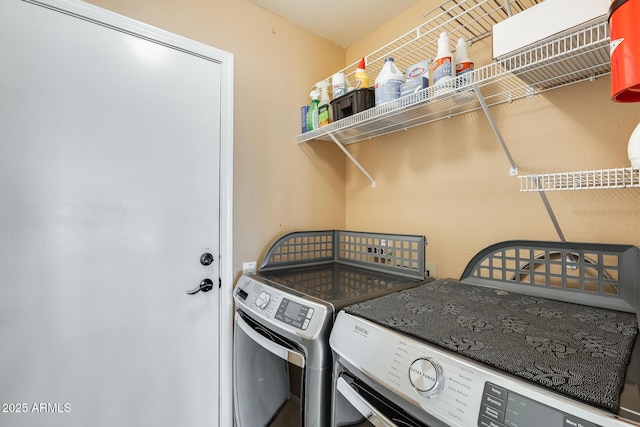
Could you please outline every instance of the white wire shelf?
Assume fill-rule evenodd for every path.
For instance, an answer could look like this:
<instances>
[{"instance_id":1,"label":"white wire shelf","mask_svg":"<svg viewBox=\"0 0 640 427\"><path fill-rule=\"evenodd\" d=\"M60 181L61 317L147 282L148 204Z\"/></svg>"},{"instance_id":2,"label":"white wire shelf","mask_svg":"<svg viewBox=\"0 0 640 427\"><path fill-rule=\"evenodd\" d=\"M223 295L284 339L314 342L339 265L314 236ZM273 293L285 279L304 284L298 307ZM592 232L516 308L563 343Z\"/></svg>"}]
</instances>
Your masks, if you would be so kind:
<instances>
[{"instance_id":1,"label":"white wire shelf","mask_svg":"<svg viewBox=\"0 0 640 427\"><path fill-rule=\"evenodd\" d=\"M446 31L453 41L463 36L468 42L473 43L490 35L493 25L513 15L539 3L544 0L445 0L441 4L424 14L425 23L408 32L366 56L368 76L377 76L381 69L387 57L393 57L396 64L402 71L411 65L429 58L434 58L437 53L437 41L440 33ZM341 70L352 82L359 60Z\"/></svg>"},{"instance_id":2,"label":"white wire shelf","mask_svg":"<svg viewBox=\"0 0 640 427\"><path fill-rule=\"evenodd\" d=\"M473 83L437 96L442 90L432 86L422 91L364 111L315 130L297 136L298 143L314 140L336 140L345 145L391 133L477 110L482 108L480 100L474 95L471 84L476 85L488 107L535 95L553 89L610 74L609 37L608 24L606 14L598 21L561 37L474 70ZM480 1L484 5L490 1Z\"/></svg>"},{"instance_id":3,"label":"white wire shelf","mask_svg":"<svg viewBox=\"0 0 640 427\"><path fill-rule=\"evenodd\" d=\"M630 168L617 168L615 169L607 169L587 171L567 172L520 176L520 192L543 192L552 191L575 190L611 189L630 188L640 188L640 171Z\"/></svg>"}]
</instances>

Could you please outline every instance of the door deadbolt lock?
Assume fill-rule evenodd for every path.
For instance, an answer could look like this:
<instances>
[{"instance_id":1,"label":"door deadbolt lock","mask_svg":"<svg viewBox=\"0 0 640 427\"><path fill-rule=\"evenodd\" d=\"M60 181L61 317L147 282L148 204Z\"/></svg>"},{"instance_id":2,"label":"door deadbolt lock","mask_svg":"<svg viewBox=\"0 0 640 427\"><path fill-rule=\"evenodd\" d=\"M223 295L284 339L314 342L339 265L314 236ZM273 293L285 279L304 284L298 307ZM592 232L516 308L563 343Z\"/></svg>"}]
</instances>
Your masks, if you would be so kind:
<instances>
[{"instance_id":1,"label":"door deadbolt lock","mask_svg":"<svg viewBox=\"0 0 640 427\"><path fill-rule=\"evenodd\" d=\"M213 255L211 253L205 252L207 253L203 253L200 258L200 263L205 266L207 266L213 263L214 259Z\"/></svg>"},{"instance_id":2,"label":"door deadbolt lock","mask_svg":"<svg viewBox=\"0 0 640 427\"><path fill-rule=\"evenodd\" d=\"M210 279L203 279L197 287L191 290L186 292L187 294L192 295L193 295L201 291L204 292L208 292L212 290L214 285L212 280Z\"/></svg>"}]
</instances>

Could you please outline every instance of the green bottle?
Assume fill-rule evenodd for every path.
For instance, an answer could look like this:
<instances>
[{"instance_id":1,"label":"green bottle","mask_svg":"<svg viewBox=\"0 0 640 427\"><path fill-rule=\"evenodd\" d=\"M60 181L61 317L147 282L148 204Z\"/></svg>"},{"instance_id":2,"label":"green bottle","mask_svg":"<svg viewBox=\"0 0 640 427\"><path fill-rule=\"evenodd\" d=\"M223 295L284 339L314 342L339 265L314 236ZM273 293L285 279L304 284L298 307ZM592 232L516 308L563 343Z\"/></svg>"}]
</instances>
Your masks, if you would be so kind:
<instances>
[{"instance_id":1,"label":"green bottle","mask_svg":"<svg viewBox=\"0 0 640 427\"><path fill-rule=\"evenodd\" d=\"M319 125L319 121L318 100L319 95L317 91L313 90L310 94L312 101L309 110L307 114L307 128L309 131L313 130L318 129Z\"/></svg>"}]
</instances>

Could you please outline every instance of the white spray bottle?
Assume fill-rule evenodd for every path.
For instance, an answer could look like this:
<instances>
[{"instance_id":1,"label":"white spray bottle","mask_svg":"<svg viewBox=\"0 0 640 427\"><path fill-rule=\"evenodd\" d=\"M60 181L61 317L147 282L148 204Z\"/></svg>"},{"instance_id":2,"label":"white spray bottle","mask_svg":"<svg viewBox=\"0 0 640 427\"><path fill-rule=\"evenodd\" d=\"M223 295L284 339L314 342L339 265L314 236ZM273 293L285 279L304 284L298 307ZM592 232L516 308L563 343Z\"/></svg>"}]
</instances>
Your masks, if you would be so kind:
<instances>
[{"instance_id":1,"label":"white spray bottle","mask_svg":"<svg viewBox=\"0 0 640 427\"><path fill-rule=\"evenodd\" d=\"M328 94L328 90L329 84L327 81L321 81L315 84L319 91L318 116L318 126L321 127L328 125L330 122L330 99Z\"/></svg>"},{"instance_id":2,"label":"white spray bottle","mask_svg":"<svg viewBox=\"0 0 640 427\"><path fill-rule=\"evenodd\" d=\"M456 46L455 61L456 82L458 87L467 86L473 82L473 78L474 64L469 57L467 47L467 41L463 38L459 38ZM473 90L470 88L466 88L465 90Z\"/></svg>"},{"instance_id":3,"label":"white spray bottle","mask_svg":"<svg viewBox=\"0 0 640 427\"><path fill-rule=\"evenodd\" d=\"M433 62L434 66L433 71L433 77L434 95L440 95L452 89L451 81L455 76L455 70L452 63L452 53L451 53L449 37L446 32L441 32L438 42L438 52L436 57Z\"/></svg>"}]
</instances>

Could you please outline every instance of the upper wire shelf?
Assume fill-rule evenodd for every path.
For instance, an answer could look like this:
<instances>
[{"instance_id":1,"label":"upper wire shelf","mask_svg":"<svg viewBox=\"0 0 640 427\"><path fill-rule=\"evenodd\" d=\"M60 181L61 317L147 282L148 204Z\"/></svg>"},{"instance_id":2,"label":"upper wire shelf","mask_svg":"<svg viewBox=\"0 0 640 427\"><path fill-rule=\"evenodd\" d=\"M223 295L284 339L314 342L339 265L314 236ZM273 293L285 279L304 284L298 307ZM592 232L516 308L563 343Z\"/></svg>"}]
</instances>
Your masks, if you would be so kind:
<instances>
[{"instance_id":1,"label":"upper wire shelf","mask_svg":"<svg viewBox=\"0 0 640 427\"><path fill-rule=\"evenodd\" d=\"M437 53L437 40L441 32L447 32L452 40L456 40L461 37L465 38L469 43L473 43L491 35L493 25L513 15L539 3L544 0L447 0L422 16L426 22L401 36L384 46L365 56L367 71L370 77L378 75L387 57L393 57L396 64L401 71L409 66L429 58L435 57ZM352 80L359 60L341 70L347 78Z\"/></svg>"},{"instance_id":2,"label":"upper wire shelf","mask_svg":"<svg viewBox=\"0 0 640 427\"><path fill-rule=\"evenodd\" d=\"M609 37L607 16L602 17L577 30L474 70L472 82L461 87L457 77L453 86L460 86L443 94L441 88L432 86L419 92L364 111L335 122L321 128L298 135L298 143L313 140L338 140L344 145L410 128L481 109L482 105L476 93L480 93L487 106L502 104L564 86L610 74Z\"/></svg>"}]
</instances>

